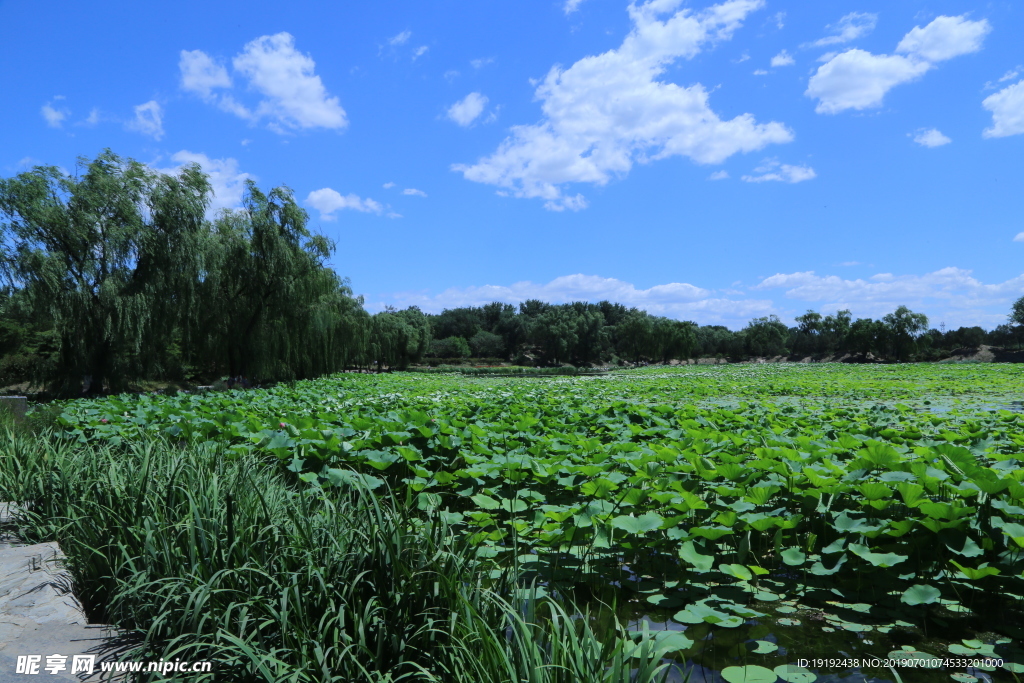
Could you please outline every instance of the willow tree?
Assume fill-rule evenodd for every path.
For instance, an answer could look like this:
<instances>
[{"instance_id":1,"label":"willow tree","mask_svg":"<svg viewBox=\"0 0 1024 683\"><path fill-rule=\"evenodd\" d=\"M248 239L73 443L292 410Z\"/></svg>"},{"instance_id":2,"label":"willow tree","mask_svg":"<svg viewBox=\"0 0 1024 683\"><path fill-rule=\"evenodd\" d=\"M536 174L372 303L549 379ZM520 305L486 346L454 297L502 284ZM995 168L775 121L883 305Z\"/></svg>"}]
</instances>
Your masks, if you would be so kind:
<instances>
[{"instance_id":1,"label":"willow tree","mask_svg":"<svg viewBox=\"0 0 1024 683\"><path fill-rule=\"evenodd\" d=\"M373 316L368 339L368 357L377 363L378 371L385 367L404 369L411 363L418 361L427 351L431 340L431 328L429 320L418 307L412 306L400 311L390 308Z\"/></svg>"},{"instance_id":2,"label":"willow tree","mask_svg":"<svg viewBox=\"0 0 1024 683\"><path fill-rule=\"evenodd\" d=\"M325 236L312 234L307 228L308 216L296 203L290 190L281 186L265 194L252 181L248 181L240 210L224 212L214 221L206 249L199 287L201 306L190 322L189 336L193 361L203 371L225 371L232 376L253 376L265 379L283 379L314 375L338 369L358 352L367 322L359 301L351 297L351 291L325 263L335 247Z\"/></svg>"},{"instance_id":3,"label":"willow tree","mask_svg":"<svg viewBox=\"0 0 1024 683\"><path fill-rule=\"evenodd\" d=\"M133 160L124 160L107 149L94 160L79 159L78 175L70 175L55 167L40 167L0 182L0 271L11 287L23 290L27 308L36 315L52 319L59 342L59 355L49 378L62 393L76 392L84 377L92 392L121 388L127 380L158 368L166 354L166 341L190 306L199 265L205 212L211 187L197 164L186 166L175 175L158 173Z\"/></svg>"}]
</instances>

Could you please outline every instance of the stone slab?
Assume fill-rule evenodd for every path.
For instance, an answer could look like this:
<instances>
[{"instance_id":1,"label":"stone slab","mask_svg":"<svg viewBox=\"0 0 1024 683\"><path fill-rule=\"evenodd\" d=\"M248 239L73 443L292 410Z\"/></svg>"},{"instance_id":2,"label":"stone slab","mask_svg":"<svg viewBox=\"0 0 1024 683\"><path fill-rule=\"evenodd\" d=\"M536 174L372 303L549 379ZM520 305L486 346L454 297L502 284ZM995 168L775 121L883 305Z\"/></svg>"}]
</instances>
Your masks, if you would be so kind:
<instances>
[{"instance_id":1,"label":"stone slab","mask_svg":"<svg viewBox=\"0 0 1024 683\"><path fill-rule=\"evenodd\" d=\"M22 422L25 418L27 410L27 398L23 396L0 396L0 413L9 412L13 417L16 422Z\"/></svg>"},{"instance_id":2,"label":"stone slab","mask_svg":"<svg viewBox=\"0 0 1024 683\"><path fill-rule=\"evenodd\" d=\"M33 679L16 672L18 655L41 655L44 667L46 656L56 654L67 656L69 665L65 671L52 674L41 668L39 674L49 681L101 681L99 661L115 661L118 654L130 646L109 627L89 624L80 604L74 595L71 577L64 565L64 556L55 542L30 545L11 544L0 549L0 683L25 683ZM91 676L69 674L71 658L77 654L96 655L96 668Z\"/></svg>"}]
</instances>

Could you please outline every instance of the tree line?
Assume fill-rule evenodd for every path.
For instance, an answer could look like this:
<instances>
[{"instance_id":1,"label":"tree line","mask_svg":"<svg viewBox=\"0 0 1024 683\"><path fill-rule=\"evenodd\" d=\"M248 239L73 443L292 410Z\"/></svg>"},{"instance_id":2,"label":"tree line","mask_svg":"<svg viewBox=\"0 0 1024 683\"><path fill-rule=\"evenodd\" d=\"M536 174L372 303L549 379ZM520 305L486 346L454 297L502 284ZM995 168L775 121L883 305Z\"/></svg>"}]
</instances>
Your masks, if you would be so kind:
<instances>
[{"instance_id":1,"label":"tree line","mask_svg":"<svg viewBox=\"0 0 1024 683\"><path fill-rule=\"evenodd\" d=\"M312 377L350 368L405 368L414 363L474 357L541 365L656 362L710 356L739 360L750 356L857 353L898 360L922 359L946 349L984 344L1010 345L1024 322L1024 296L1014 306L1011 323L990 332L975 327L946 332L928 328L928 317L901 307L880 320L852 319L849 310L826 316L810 310L789 328L774 316L755 318L741 331L660 317L613 302L552 304L536 300L449 309L432 316L413 307L370 314L328 262L336 247L330 240L309 230L307 215L284 186L265 192L248 180L240 209L207 216L212 187L198 165L187 165L174 174L161 173L107 150L93 160L81 159L75 176L55 167L40 167L0 181L0 385L30 380L60 395L122 390L141 379L202 380L223 376L272 381Z\"/></svg>"},{"instance_id":2,"label":"tree line","mask_svg":"<svg viewBox=\"0 0 1024 683\"><path fill-rule=\"evenodd\" d=\"M475 357L513 358L523 362L584 365L600 362L667 362L674 359L715 357L732 360L793 355L822 357L849 354L898 361L939 359L955 350L983 345L1009 346L1019 343L1021 327L1024 323L1024 296L1015 305L1010 324L1002 325L990 332L976 326L947 331L930 329L927 316L902 306L878 320L867 318L853 319L849 309L825 316L809 310L790 328L775 315L754 318L739 332L720 325L703 325L651 315L643 311L610 302L553 305L532 299L517 306L496 302L484 306L449 309L428 318L433 337L428 355L440 359Z\"/></svg>"}]
</instances>

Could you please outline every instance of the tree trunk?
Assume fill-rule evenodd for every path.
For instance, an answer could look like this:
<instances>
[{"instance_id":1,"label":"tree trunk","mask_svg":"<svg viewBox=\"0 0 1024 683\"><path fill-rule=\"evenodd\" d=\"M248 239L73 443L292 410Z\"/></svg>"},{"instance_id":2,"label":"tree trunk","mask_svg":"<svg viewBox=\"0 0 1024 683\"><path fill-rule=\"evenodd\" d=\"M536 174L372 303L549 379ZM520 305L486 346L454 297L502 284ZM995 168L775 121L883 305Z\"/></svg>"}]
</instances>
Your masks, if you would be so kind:
<instances>
[{"instance_id":1,"label":"tree trunk","mask_svg":"<svg viewBox=\"0 0 1024 683\"><path fill-rule=\"evenodd\" d=\"M94 354L91 366L92 373L90 386L87 392L88 395L99 395L103 393L104 386L108 372L107 366L110 353L110 344L109 340L105 340L98 345Z\"/></svg>"}]
</instances>

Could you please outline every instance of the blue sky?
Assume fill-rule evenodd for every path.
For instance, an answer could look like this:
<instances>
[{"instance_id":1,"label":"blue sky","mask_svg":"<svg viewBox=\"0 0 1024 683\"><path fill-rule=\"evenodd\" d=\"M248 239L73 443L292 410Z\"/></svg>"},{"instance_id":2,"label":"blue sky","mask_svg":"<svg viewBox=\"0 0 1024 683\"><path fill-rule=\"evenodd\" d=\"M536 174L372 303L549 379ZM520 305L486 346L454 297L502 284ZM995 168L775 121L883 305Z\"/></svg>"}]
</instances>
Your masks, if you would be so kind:
<instances>
[{"instance_id":1,"label":"blue sky","mask_svg":"<svg viewBox=\"0 0 1024 683\"><path fill-rule=\"evenodd\" d=\"M266 189L286 183L310 215L312 228L337 240L333 264L373 310L415 304L428 311L495 300L614 300L662 315L739 328L752 317L777 313L786 323L810 308L826 313L850 307L855 317L879 317L903 303L948 326L1000 324L1024 287L1024 7L1020 3L948 1L798 3L772 0L682 1L560 0L508 2L246 3L0 2L0 174L9 176L41 163L73 169L78 156L93 157L106 147L165 171L198 160L215 181L217 207L236 207L245 177Z\"/></svg>"}]
</instances>

